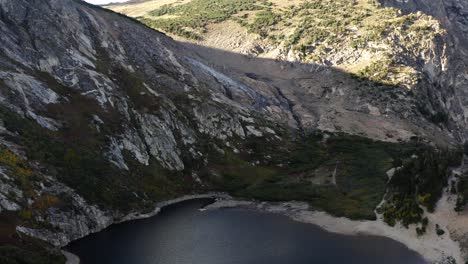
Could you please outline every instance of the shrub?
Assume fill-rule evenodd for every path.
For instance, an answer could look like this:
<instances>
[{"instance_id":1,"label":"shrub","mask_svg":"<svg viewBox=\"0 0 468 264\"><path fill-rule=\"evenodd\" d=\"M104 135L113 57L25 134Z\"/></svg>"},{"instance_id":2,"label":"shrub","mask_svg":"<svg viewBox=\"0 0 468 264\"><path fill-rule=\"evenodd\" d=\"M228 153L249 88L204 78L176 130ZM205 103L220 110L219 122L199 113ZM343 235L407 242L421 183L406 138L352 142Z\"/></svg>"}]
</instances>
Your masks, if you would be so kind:
<instances>
[{"instance_id":1,"label":"shrub","mask_svg":"<svg viewBox=\"0 0 468 264\"><path fill-rule=\"evenodd\" d=\"M249 25L249 31L252 32L256 33L264 37L268 36L268 31L272 29L270 27L278 23L281 17L277 14L269 10L264 10L266 11L261 11L256 14L254 21L250 24Z\"/></svg>"},{"instance_id":2,"label":"shrub","mask_svg":"<svg viewBox=\"0 0 468 264\"><path fill-rule=\"evenodd\" d=\"M459 151L455 150L437 150L430 147L422 145L413 150L416 154L404 160L402 168L396 171L389 184L389 190L386 198L386 202L380 210L383 213L384 219L389 225L394 225L396 221L401 221L406 228L409 224L416 223L423 221L423 225L427 220L422 219L423 210L419 206L425 206L429 212L433 212L436 204L440 198L444 187L446 187L448 178L448 168L454 161L452 156L457 156L456 160L460 161Z\"/></svg>"},{"instance_id":3,"label":"shrub","mask_svg":"<svg viewBox=\"0 0 468 264\"><path fill-rule=\"evenodd\" d=\"M179 36L191 39L201 39L201 34L206 30L205 26L209 23L218 23L230 19L233 15L242 11L255 10L262 8L258 5L256 0L195 0L187 3L174 6L172 5L164 5L159 8L148 13L148 14L154 18L139 18L141 22L153 28L159 29ZM160 18L164 15L171 15L176 16L169 18Z\"/></svg>"},{"instance_id":4,"label":"shrub","mask_svg":"<svg viewBox=\"0 0 468 264\"><path fill-rule=\"evenodd\" d=\"M445 231L442 229L440 227L437 223L436 226L436 234L439 236L441 236L445 234Z\"/></svg>"},{"instance_id":5,"label":"shrub","mask_svg":"<svg viewBox=\"0 0 468 264\"><path fill-rule=\"evenodd\" d=\"M396 144L373 141L369 139L341 134L333 135L325 141L319 133L310 137L303 141L291 142L289 148L292 152L284 152L261 145L252 152L258 155L276 154L273 164L252 165L241 157L228 152L224 158L220 159L219 154L210 158L210 175L206 181L236 196L272 201L291 200L300 200L309 202L314 208L319 208L337 216L344 216L356 219L375 219L374 209L381 202L386 190L387 177L385 171L403 162L408 163L411 159L412 154L422 152L427 148L416 143ZM405 225L422 221L423 211L420 207L420 201L431 205L433 197L438 197L438 187L432 190L425 185L424 181L416 187L414 177L405 177L401 174L391 186L391 192L392 198L379 211L384 214L385 219L390 225L402 220ZM316 169L333 171L337 167L336 184L313 184L310 177L315 177ZM280 168L274 164L288 164ZM423 195L415 190L421 188ZM428 152L435 151L427 147ZM425 167L428 163L422 163ZM411 181L408 185L406 180Z\"/></svg>"}]
</instances>

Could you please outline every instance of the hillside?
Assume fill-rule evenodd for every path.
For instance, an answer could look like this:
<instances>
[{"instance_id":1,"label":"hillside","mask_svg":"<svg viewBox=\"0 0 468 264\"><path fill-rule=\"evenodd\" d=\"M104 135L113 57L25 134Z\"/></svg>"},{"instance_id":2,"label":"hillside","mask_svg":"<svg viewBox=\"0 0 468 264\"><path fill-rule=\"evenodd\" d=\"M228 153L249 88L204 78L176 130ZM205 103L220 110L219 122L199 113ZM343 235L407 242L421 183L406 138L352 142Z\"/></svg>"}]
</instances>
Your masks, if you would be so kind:
<instances>
[{"instance_id":1,"label":"hillside","mask_svg":"<svg viewBox=\"0 0 468 264\"><path fill-rule=\"evenodd\" d=\"M64 263L64 258L57 249L71 241L103 229L111 224L153 212L156 203L190 194L224 192L240 198L267 201L304 200L315 209L353 219L382 219L390 226L402 225L419 236L435 232L432 227L439 224L450 233L439 240L458 240L466 253L466 227L450 225L465 221L468 184L464 174L463 151L465 128L463 88L467 81L458 73L466 70L462 48L455 49L453 45L464 41L459 25L430 14L386 7L371 1L311 1L215 1L206 0L180 1L146 1L109 7L137 18L133 19L77 0L6 0L0 2L0 168L0 263ZM427 215L436 212L440 197L452 199L447 212L460 213L450 224L437 219L428 224ZM165 31L176 39L154 30L151 26ZM329 9L340 10L331 17ZM366 35L376 30L382 30L373 36ZM323 13L323 18L309 19ZM446 260L461 256L444 256Z\"/></svg>"},{"instance_id":2,"label":"hillside","mask_svg":"<svg viewBox=\"0 0 468 264\"><path fill-rule=\"evenodd\" d=\"M262 58L315 64L336 67L359 77L369 79L382 84L404 87L413 91L427 100L431 101L431 105L420 105L421 111L436 123L444 123L453 129L465 120L461 115L466 104L459 101L468 82L459 73L466 72L466 60L456 54L466 54L466 3L462 1L443 1L431 2L411 1L406 4L401 4L397 1L291 1L281 0L269 1L239 0L235 3L228 1L197 0L188 2L172 1L147 1L137 4L110 6L113 10L135 17L151 27L161 30L183 41ZM440 91L439 87L454 87L453 92ZM463 141L464 135L455 135Z\"/></svg>"}]
</instances>

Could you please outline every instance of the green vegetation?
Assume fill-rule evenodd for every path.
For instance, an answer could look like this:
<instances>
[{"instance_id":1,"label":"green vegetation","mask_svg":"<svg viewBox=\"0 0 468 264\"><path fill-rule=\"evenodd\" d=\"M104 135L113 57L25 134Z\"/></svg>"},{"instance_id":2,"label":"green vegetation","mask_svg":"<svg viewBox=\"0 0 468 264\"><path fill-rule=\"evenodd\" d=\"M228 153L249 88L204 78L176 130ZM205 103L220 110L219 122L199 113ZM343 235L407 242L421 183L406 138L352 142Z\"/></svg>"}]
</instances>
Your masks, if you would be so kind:
<instances>
[{"instance_id":1,"label":"green vegetation","mask_svg":"<svg viewBox=\"0 0 468 264\"><path fill-rule=\"evenodd\" d=\"M455 211L460 212L464 210L466 205L468 202L468 179L465 177L459 179L456 190L457 190L457 200L456 204Z\"/></svg>"},{"instance_id":2,"label":"green vegetation","mask_svg":"<svg viewBox=\"0 0 468 264\"><path fill-rule=\"evenodd\" d=\"M393 226L397 221L401 221L406 228L409 224L421 222L423 213L421 206L426 207L429 212L433 212L435 208L436 202L440 199L443 189L447 184L448 167L459 165L461 160L461 151L435 151L429 147L420 147L414 151L415 155L408 159L401 160L401 169L397 170L389 183L389 190L385 198L386 202L378 211L383 214L385 220L389 225Z\"/></svg>"},{"instance_id":3,"label":"green vegetation","mask_svg":"<svg viewBox=\"0 0 468 264\"><path fill-rule=\"evenodd\" d=\"M208 23L216 23L224 21L228 19L233 15L243 11L256 10L260 9L259 1L255 0L194 0L188 3L177 5L165 5L155 10L150 11L149 15L155 18L139 18L141 22L151 27L155 28L180 36L191 39L201 39L201 34L205 32Z\"/></svg>"},{"instance_id":4,"label":"green vegetation","mask_svg":"<svg viewBox=\"0 0 468 264\"><path fill-rule=\"evenodd\" d=\"M296 32L300 32L300 34L293 34L290 44L302 42L309 45L319 45L338 44L341 42L347 43L355 48L365 46L372 41L382 41L384 37L394 32L403 32L410 33L415 27L424 31L419 34L429 33L432 29L427 24L423 24L427 27L418 27L420 21L428 18L418 18L415 14L403 15L399 14L397 9L381 7L377 1L362 1L328 0L324 1L320 0L310 0L302 3L284 12L284 19L302 18L297 25Z\"/></svg>"},{"instance_id":5,"label":"green vegetation","mask_svg":"<svg viewBox=\"0 0 468 264\"><path fill-rule=\"evenodd\" d=\"M281 16L275 13L270 10L265 10L256 13L253 23L252 23L248 25L249 29L249 33L250 32L256 33L263 37L267 37L269 32L269 27L275 25L280 21L281 17Z\"/></svg>"},{"instance_id":6,"label":"green vegetation","mask_svg":"<svg viewBox=\"0 0 468 264\"><path fill-rule=\"evenodd\" d=\"M27 197L31 199L34 194L33 189L33 172L26 162L14 153L4 147L0 146L0 165L8 169L9 171L9 175L13 175L14 179L24 192Z\"/></svg>"},{"instance_id":7,"label":"green vegetation","mask_svg":"<svg viewBox=\"0 0 468 264\"><path fill-rule=\"evenodd\" d=\"M387 178L386 171L393 167L405 165L393 181L392 187L408 195L394 195L395 198L388 202L385 210L388 220L390 209L402 207L401 211L419 212L419 204L432 208L444 185L446 164L445 156L429 147L419 145L415 143L401 144L378 142L359 137L339 134L326 139L319 134L309 138L304 142L293 142L288 147L292 152L282 152L283 147L272 144L265 146L257 146L254 152L258 155L266 155L274 153L273 162L265 162L255 165L245 160L261 160L261 157L244 157L227 152L224 157L212 157L214 165L207 176L214 186L218 186L236 196L271 201L298 200L307 201L315 208L324 210L337 216L344 216L354 219L375 219L374 209L381 202L386 190ZM417 184L401 187L399 180L406 171L420 170ZM398 221L407 219L406 214L394 218ZM417 216L407 221L416 222L423 220ZM411 203L399 198L414 198ZM415 152L421 158L410 158ZM421 166L429 166L425 170ZM419 197L420 193L427 195Z\"/></svg>"},{"instance_id":8,"label":"green vegetation","mask_svg":"<svg viewBox=\"0 0 468 264\"><path fill-rule=\"evenodd\" d=\"M295 31L287 37L285 45L295 49L302 61L322 63L326 63L329 53L335 50L364 49L372 53L379 53L379 58L389 58L373 62L356 72L360 76L389 85L412 85L418 82L420 76L411 68L404 65L408 63L402 63L401 59L396 59L389 46L396 45L392 39L396 36L408 51L405 60L417 61L419 52L422 48L418 45L442 33L431 26L438 23L429 17L412 14L400 14L397 9L381 7L377 1L311 0L302 3L284 12L282 22L285 26L290 21L300 21L293 24ZM275 34L284 34L277 30Z\"/></svg>"},{"instance_id":9,"label":"green vegetation","mask_svg":"<svg viewBox=\"0 0 468 264\"><path fill-rule=\"evenodd\" d=\"M145 18L138 18L142 23L152 28L163 30L161 31L167 32L189 39L200 40L201 38L200 34L191 30L186 28L194 27L192 28L198 28L203 31L203 28L199 28L204 25L197 22L191 23L190 24L186 22L180 21L176 19L172 20L173 19L157 19L157 20Z\"/></svg>"},{"instance_id":10,"label":"green vegetation","mask_svg":"<svg viewBox=\"0 0 468 264\"><path fill-rule=\"evenodd\" d=\"M439 125L443 124L447 125L447 124L449 120L449 116L444 110L440 109L430 110L427 105L419 104L418 103L417 107L419 111L422 115L426 117L426 119L437 125Z\"/></svg>"},{"instance_id":11,"label":"green vegetation","mask_svg":"<svg viewBox=\"0 0 468 264\"><path fill-rule=\"evenodd\" d=\"M424 235L425 234L427 230L427 226L429 222L429 221L427 217L423 218L421 222L421 226L416 228L417 235L420 236Z\"/></svg>"},{"instance_id":12,"label":"green vegetation","mask_svg":"<svg viewBox=\"0 0 468 264\"><path fill-rule=\"evenodd\" d=\"M17 217L25 224L29 224L35 226L40 226L44 223L37 222L34 216L41 215L48 209L52 207L59 207L61 204L61 200L57 197L45 194L39 195L35 192L36 182L40 179L41 175L33 171L26 161L11 151L0 145L0 166L5 169L6 169L9 176L13 177L13 179L23 192L26 199L33 201L31 204L26 203L25 199L15 201L22 204L23 209L18 212ZM10 197L15 200L15 196Z\"/></svg>"},{"instance_id":13,"label":"green vegetation","mask_svg":"<svg viewBox=\"0 0 468 264\"><path fill-rule=\"evenodd\" d=\"M447 113L440 111L438 111L438 112L430 117L430 119L433 123L438 124L447 124L448 120L449 122L449 117Z\"/></svg>"},{"instance_id":14,"label":"green vegetation","mask_svg":"<svg viewBox=\"0 0 468 264\"><path fill-rule=\"evenodd\" d=\"M230 19L236 21L250 32L259 35L273 44L294 50L301 61L325 64L329 63L330 53L337 51L365 50L375 56L351 71L361 77L388 85L400 85L411 86L417 84L422 76L414 69L408 65L413 65L419 61L424 44L444 33L436 20L426 15L416 14L403 14L396 9L384 7L376 0L310 0L284 8L276 7L273 3L257 0L195 0L184 4L165 5L158 9L150 11L147 16L138 18L144 23L153 28L190 39L202 39L208 24L221 22ZM393 52L391 46L400 45L405 47L403 56L399 56ZM435 116L437 122L444 116Z\"/></svg>"},{"instance_id":15,"label":"green vegetation","mask_svg":"<svg viewBox=\"0 0 468 264\"><path fill-rule=\"evenodd\" d=\"M445 231L442 229L440 227L437 223L436 226L436 234L439 236L441 236L445 234Z\"/></svg>"},{"instance_id":16,"label":"green vegetation","mask_svg":"<svg viewBox=\"0 0 468 264\"><path fill-rule=\"evenodd\" d=\"M397 82L393 80L389 80L388 77L391 73L391 65L393 65L393 63L390 59L386 58L388 59L384 59L377 61L376 61L365 67L365 68L358 72L358 76L362 78L370 80L375 82L379 82L384 84L387 85L398 85L398 82ZM396 71L395 74L399 74Z\"/></svg>"},{"instance_id":17,"label":"green vegetation","mask_svg":"<svg viewBox=\"0 0 468 264\"><path fill-rule=\"evenodd\" d=\"M197 18L206 22L219 22L228 19L232 15L242 11L258 9L257 2L256 0L195 0L188 3L174 6L175 5L165 5L158 9L149 12L150 15L155 16L170 15L183 16L189 20Z\"/></svg>"}]
</instances>

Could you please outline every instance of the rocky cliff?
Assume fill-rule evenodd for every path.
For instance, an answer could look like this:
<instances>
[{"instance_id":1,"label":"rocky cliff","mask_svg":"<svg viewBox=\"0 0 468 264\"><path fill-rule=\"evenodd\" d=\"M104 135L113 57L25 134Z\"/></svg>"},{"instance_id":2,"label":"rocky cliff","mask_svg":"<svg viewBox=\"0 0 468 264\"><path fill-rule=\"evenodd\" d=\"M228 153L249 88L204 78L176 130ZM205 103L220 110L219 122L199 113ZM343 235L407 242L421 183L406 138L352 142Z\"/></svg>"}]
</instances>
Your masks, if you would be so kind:
<instances>
[{"instance_id":1,"label":"rocky cliff","mask_svg":"<svg viewBox=\"0 0 468 264\"><path fill-rule=\"evenodd\" d=\"M192 193L222 191L243 197L270 200L305 200L317 208L339 216L374 219L374 210L388 193L382 213L390 224L397 221L420 226L424 213L420 206L433 209L445 186L449 169L459 165L459 153L456 147L463 140L464 116L463 87L466 83L463 48L454 49L465 41L457 32L463 31L463 5L450 13L441 13L442 24L449 33L429 39L421 63L427 75L419 81L415 92L404 85L387 83L351 73L341 68L305 60L294 63L258 57L246 57L234 52L179 42L136 21L113 12L75 0L0 0L0 226L0 251L5 259L20 258L47 246L30 237L38 238L58 247L118 221L154 211L156 202ZM47 251L31 258L49 263L63 259ZM412 179L387 183L390 174L396 179ZM400 208L412 208L411 218ZM440 51L449 54L439 58Z\"/></svg>"},{"instance_id":2,"label":"rocky cliff","mask_svg":"<svg viewBox=\"0 0 468 264\"><path fill-rule=\"evenodd\" d=\"M2 164L7 167L2 172L2 209L17 211L26 207L42 207L37 203L40 198L47 217L38 221L60 227L67 235L54 234L48 240L57 245L64 245L71 239L79 237L109 224L115 216L111 212L101 210L86 201L103 204L128 211L135 209L132 200L142 205L147 201L151 204L156 200L173 196L198 181L195 171L177 180L166 179L167 175L192 170L186 166L201 167L207 162L205 148L217 140L223 143L219 149L229 146L229 139L257 136L276 138L275 130L269 127L267 117L262 115L260 109L268 105L280 105L277 101L261 96L254 90L208 67L166 36L145 27L134 21L78 1L1 1L1 62ZM67 214L56 214L56 209L47 209L56 203L62 203ZM140 167L144 170L151 170L153 175L139 179L131 178L145 172L135 170ZM36 217L34 212L23 210L25 219ZM85 199L61 183L73 186ZM233 94L239 94L239 102L228 98ZM64 171L53 169L56 167L66 168L67 175L61 175ZM102 175L101 179L92 179L97 175Z\"/></svg>"},{"instance_id":3,"label":"rocky cliff","mask_svg":"<svg viewBox=\"0 0 468 264\"><path fill-rule=\"evenodd\" d=\"M459 138L462 142L466 140L466 108L468 104L466 100L466 87L468 87L468 63L466 55L468 51L468 2L462 0L458 1L454 0L436 1L393 1L381 0L383 5L397 8L407 13L412 12L421 12L430 15L438 20L447 33L444 37L445 48L443 51L439 51L437 55L445 59L444 67L437 71L433 71L430 67L424 67L424 72L429 79L432 92L434 94L432 100L434 104L440 104L444 110L450 117L450 127L454 130L458 130Z\"/></svg>"},{"instance_id":4,"label":"rocky cliff","mask_svg":"<svg viewBox=\"0 0 468 264\"><path fill-rule=\"evenodd\" d=\"M464 117L463 87L466 87L466 63L464 58L466 53L466 1L293 1L273 0L268 2L239 0L235 1L239 8L232 7L229 1L223 1L218 5L211 5L209 0L190 1L186 3L170 3L162 6L151 0L140 3L109 6L109 8L135 17L151 27L163 30L180 39L206 46L233 51L251 56L286 61L291 61L324 66L332 66L360 77L391 86L401 86L411 90L418 102L416 111L442 128L449 128L443 134L453 134L457 141L464 142ZM403 109L387 109L383 106L375 105L380 113L393 112L401 112ZM317 114L309 111L308 115L313 115L317 119L321 118ZM198 9L207 10L200 15L196 13ZM191 23L196 17L201 23Z\"/></svg>"}]
</instances>

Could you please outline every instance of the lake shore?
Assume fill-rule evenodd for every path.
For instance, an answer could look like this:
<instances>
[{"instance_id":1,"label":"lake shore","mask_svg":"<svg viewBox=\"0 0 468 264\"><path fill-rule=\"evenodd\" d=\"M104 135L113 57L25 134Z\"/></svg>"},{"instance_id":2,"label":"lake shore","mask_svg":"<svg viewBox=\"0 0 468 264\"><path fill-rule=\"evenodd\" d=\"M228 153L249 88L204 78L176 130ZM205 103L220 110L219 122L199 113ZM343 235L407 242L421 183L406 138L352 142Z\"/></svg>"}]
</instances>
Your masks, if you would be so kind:
<instances>
[{"instance_id":1,"label":"lake shore","mask_svg":"<svg viewBox=\"0 0 468 264\"><path fill-rule=\"evenodd\" d=\"M461 249L458 243L451 238L448 232L441 236L437 235L435 231L435 225L440 216L435 214L428 214L430 222L427 228L427 233L422 236L417 236L414 225L407 229L401 226L392 227L383 222L381 218L375 221L368 221L364 220L358 221L342 217L335 217L321 211L312 210L307 203L294 201L288 202L280 202L274 203L257 201L237 200L224 193L209 193L205 194L188 195L158 203L152 212L145 214L130 214L114 224L135 220L148 218L157 215L163 207L189 200L211 198L217 199L213 202L200 210L217 210L227 208L240 208L284 215L296 221L316 225L330 232L348 235L370 235L387 237L405 245L410 249L418 253L430 263L443 264L451 264L450 256L458 263L464 263ZM67 264L80 264L78 256L64 250L62 251L67 259ZM440 200L445 201L445 196ZM446 202L442 204L446 207Z\"/></svg>"},{"instance_id":2,"label":"lake shore","mask_svg":"<svg viewBox=\"0 0 468 264\"><path fill-rule=\"evenodd\" d=\"M357 221L346 218L332 216L324 212L311 210L308 204L303 202L286 202L274 203L250 201L230 199L222 198L204 208L206 210L216 210L226 208L243 208L284 215L296 221L312 224L316 225L330 232L338 233L348 235L370 235L387 237L405 245L410 249L418 253L430 263L445 264L450 263L450 256L458 263L464 263L461 250L459 244L451 238L447 231L445 235L438 236L435 231L435 224L433 221L428 225L426 234L422 236L417 236L414 225L407 229L401 226L392 227L384 223L382 219L374 221Z\"/></svg>"},{"instance_id":3,"label":"lake shore","mask_svg":"<svg viewBox=\"0 0 468 264\"><path fill-rule=\"evenodd\" d=\"M201 194L186 195L173 199L164 201L157 203L154 210L148 213L140 213L136 212L128 214L120 219L113 222L109 225L93 233L99 232L107 228L112 225L126 222L136 220L149 218L154 216L160 213L161 209L164 207L179 203L185 201L196 199L207 199L211 198L215 199L230 199L230 196L226 194L217 192ZM61 251L66 258L66 264L79 264L80 260L78 256L68 251L64 250L64 246Z\"/></svg>"}]
</instances>

